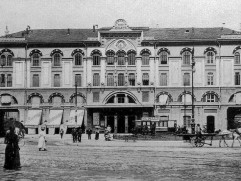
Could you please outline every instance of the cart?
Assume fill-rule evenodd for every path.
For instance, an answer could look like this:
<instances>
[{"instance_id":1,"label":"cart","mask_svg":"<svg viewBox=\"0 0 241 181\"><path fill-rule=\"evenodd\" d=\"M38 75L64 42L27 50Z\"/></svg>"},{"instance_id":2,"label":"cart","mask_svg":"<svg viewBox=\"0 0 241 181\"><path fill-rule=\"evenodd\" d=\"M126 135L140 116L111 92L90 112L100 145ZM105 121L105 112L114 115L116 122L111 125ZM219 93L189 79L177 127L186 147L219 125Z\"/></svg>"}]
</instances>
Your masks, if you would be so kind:
<instances>
[{"instance_id":1,"label":"cart","mask_svg":"<svg viewBox=\"0 0 241 181\"><path fill-rule=\"evenodd\" d=\"M190 144L194 147L201 147L205 145L205 144L211 146L212 146L213 137L217 134L215 133L202 133L202 135L201 136L196 134L192 134L186 133L188 134L177 134L177 136L182 136L183 138L183 140L189 141ZM208 138L210 137L210 142L207 143L206 140Z\"/></svg>"}]
</instances>

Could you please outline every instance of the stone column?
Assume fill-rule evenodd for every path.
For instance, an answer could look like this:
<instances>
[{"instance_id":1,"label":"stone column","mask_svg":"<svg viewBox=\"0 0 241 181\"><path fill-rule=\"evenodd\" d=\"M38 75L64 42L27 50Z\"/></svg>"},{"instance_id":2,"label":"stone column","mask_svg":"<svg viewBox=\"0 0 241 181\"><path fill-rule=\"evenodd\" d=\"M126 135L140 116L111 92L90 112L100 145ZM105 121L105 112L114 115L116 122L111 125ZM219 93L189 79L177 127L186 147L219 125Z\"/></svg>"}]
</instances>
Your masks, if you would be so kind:
<instances>
[{"instance_id":1,"label":"stone column","mask_svg":"<svg viewBox=\"0 0 241 181\"><path fill-rule=\"evenodd\" d=\"M125 133L128 133L128 116L125 116Z\"/></svg>"},{"instance_id":2,"label":"stone column","mask_svg":"<svg viewBox=\"0 0 241 181\"><path fill-rule=\"evenodd\" d=\"M105 117L105 127L109 126L107 124L107 116L103 116Z\"/></svg>"},{"instance_id":3,"label":"stone column","mask_svg":"<svg viewBox=\"0 0 241 181\"><path fill-rule=\"evenodd\" d=\"M114 118L114 133L117 133L117 125L118 127L117 120L117 115L115 115Z\"/></svg>"}]
</instances>

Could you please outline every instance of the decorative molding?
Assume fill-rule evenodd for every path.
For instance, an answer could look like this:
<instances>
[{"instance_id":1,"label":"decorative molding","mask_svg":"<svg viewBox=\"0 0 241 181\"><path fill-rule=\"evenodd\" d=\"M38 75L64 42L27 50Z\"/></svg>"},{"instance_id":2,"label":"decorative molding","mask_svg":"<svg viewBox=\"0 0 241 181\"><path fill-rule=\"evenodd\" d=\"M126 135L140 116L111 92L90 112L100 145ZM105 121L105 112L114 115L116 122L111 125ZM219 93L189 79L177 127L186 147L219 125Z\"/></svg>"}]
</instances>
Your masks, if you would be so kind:
<instances>
[{"instance_id":1,"label":"decorative molding","mask_svg":"<svg viewBox=\"0 0 241 181\"><path fill-rule=\"evenodd\" d=\"M62 55L63 56L64 56L62 51L59 49L54 49L50 54L51 58L55 53L58 53Z\"/></svg>"},{"instance_id":2,"label":"decorative molding","mask_svg":"<svg viewBox=\"0 0 241 181\"><path fill-rule=\"evenodd\" d=\"M41 51L37 49L35 49L31 51L29 55L30 58L34 53L37 53L41 56L43 56Z\"/></svg>"}]
</instances>

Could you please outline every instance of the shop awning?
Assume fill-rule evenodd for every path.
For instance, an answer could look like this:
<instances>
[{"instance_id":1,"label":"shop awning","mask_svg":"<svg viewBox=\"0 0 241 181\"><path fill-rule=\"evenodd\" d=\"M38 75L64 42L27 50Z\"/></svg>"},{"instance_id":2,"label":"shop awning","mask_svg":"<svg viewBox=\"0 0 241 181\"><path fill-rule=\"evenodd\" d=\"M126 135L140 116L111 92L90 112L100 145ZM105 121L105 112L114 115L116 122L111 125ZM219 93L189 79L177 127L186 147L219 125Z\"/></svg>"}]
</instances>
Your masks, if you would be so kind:
<instances>
[{"instance_id":1,"label":"shop awning","mask_svg":"<svg viewBox=\"0 0 241 181\"><path fill-rule=\"evenodd\" d=\"M59 127L61 123L63 112L63 110L50 110L49 118L49 122L46 124L48 128L49 127Z\"/></svg>"},{"instance_id":2,"label":"shop awning","mask_svg":"<svg viewBox=\"0 0 241 181\"><path fill-rule=\"evenodd\" d=\"M28 110L28 113L27 120L24 125L27 127L31 126L35 126L35 127L41 124L40 123L40 122L42 114L42 110Z\"/></svg>"},{"instance_id":3,"label":"shop awning","mask_svg":"<svg viewBox=\"0 0 241 181\"><path fill-rule=\"evenodd\" d=\"M186 103L187 104L192 103L192 98L190 94L184 94L183 97L183 103L185 104Z\"/></svg>"},{"instance_id":4,"label":"shop awning","mask_svg":"<svg viewBox=\"0 0 241 181\"><path fill-rule=\"evenodd\" d=\"M66 123L68 127L73 127L77 126L77 127L81 126L83 121L84 115L84 110L76 110L78 111L74 110L71 110L70 112L70 116L68 122ZM77 114L77 122L75 121L75 117Z\"/></svg>"}]
</instances>

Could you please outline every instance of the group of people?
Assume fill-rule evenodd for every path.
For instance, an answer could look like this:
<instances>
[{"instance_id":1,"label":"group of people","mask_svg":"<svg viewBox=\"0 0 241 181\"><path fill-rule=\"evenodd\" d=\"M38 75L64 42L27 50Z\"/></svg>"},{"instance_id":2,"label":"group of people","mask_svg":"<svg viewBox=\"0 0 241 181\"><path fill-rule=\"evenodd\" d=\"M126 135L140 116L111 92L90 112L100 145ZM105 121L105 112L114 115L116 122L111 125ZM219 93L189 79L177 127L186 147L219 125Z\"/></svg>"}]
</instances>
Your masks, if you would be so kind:
<instances>
[{"instance_id":1,"label":"group of people","mask_svg":"<svg viewBox=\"0 0 241 181\"><path fill-rule=\"evenodd\" d=\"M73 143L80 142L81 142L81 139L83 131L81 127L77 127L79 128L73 128L71 133L73 138Z\"/></svg>"}]
</instances>

